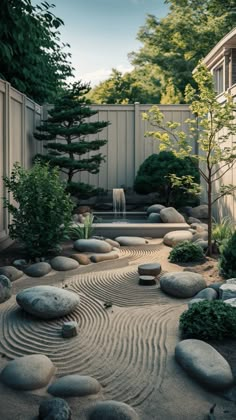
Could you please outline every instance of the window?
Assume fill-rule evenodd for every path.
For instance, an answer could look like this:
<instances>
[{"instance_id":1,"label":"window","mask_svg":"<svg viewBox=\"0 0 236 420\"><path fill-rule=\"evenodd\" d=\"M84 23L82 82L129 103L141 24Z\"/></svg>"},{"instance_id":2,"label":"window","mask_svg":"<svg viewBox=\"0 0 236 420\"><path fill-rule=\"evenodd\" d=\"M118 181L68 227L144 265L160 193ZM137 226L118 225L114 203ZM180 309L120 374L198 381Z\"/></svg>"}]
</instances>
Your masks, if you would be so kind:
<instances>
[{"instance_id":1,"label":"window","mask_svg":"<svg viewBox=\"0 0 236 420\"><path fill-rule=\"evenodd\" d=\"M224 91L223 74L223 63L222 65L213 70L214 82L215 89L218 95Z\"/></svg>"}]
</instances>

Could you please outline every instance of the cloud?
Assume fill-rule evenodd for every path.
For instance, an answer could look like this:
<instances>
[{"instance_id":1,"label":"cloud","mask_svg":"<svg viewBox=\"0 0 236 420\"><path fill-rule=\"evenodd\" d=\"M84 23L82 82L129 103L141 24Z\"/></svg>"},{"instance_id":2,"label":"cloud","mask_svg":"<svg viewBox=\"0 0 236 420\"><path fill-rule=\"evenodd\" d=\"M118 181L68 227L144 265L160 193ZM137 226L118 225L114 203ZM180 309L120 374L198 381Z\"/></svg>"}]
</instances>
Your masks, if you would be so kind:
<instances>
[{"instance_id":1,"label":"cloud","mask_svg":"<svg viewBox=\"0 0 236 420\"><path fill-rule=\"evenodd\" d=\"M80 73L79 78L80 79L85 82L90 82L92 87L93 86L94 86L107 79L108 79L111 74L112 70L111 68L100 68L92 72L88 72L81 75ZM115 68L119 71L123 73L127 72L132 71L133 67L131 66L125 66L121 64L114 67Z\"/></svg>"}]
</instances>

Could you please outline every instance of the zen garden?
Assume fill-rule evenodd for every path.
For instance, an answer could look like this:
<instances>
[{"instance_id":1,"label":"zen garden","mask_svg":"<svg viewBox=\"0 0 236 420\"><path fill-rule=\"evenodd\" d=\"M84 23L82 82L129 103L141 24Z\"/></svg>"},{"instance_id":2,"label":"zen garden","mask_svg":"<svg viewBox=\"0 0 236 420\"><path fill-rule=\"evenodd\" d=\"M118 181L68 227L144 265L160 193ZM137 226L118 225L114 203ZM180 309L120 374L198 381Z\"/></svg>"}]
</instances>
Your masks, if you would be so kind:
<instances>
[{"instance_id":1,"label":"zen garden","mask_svg":"<svg viewBox=\"0 0 236 420\"><path fill-rule=\"evenodd\" d=\"M68 44L61 44L59 28L64 22L55 15L54 5L44 2L34 6L29 0L2 0L0 25L0 117L4 127L0 128L1 172L0 259L0 420L67 420L71 419L92 420L231 420L236 418L236 246L234 180L236 157L236 20L231 1L168 0L169 14L162 19L149 15L138 35L142 48L132 55L133 71L123 74L114 69L109 79L92 88L81 80L69 82L73 75ZM28 122L27 102L32 107L33 123ZM15 116L20 103L24 124ZM15 141L14 135L21 135L21 146ZM135 128L128 132L128 128L134 120Z\"/></svg>"}]
</instances>

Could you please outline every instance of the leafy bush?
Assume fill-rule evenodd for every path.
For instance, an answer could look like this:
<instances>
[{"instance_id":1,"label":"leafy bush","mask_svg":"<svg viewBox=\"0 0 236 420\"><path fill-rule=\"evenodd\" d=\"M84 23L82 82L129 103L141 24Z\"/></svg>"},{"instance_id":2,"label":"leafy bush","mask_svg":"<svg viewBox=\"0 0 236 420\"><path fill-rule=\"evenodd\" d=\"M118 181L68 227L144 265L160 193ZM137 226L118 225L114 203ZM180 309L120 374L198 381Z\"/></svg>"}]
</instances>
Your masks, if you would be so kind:
<instances>
[{"instance_id":1,"label":"leafy bush","mask_svg":"<svg viewBox=\"0 0 236 420\"><path fill-rule=\"evenodd\" d=\"M68 230L67 231L68 236L73 240L82 239L87 239L91 237L94 229L93 230L92 223L93 225L94 216L90 214L84 217L84 222L77 225L69 226Z\"/></svg>"},{"instance_id":2,"label":"leafy bush","mask_svg":"<svg viewBox=\"0 0 236 420\"><path fill-rule=\"evenodd\" d=\"M236 232L234 232L230 238L224 245L221 250L221 253L219 261L220 273L226 278L235 278L236 276Z\"/></svg>"},{"instance_id":3,"label":"leafy bush","mask_svg":"<svg viewBox=\"0 0 236 420\"><path fill-rule=\"evenodd\" d=\"M170 262L174 263L183 262L195 262L200 261L204 259L204 254L203 250L201 246L187 241L185 241L175 246L171 251L168 258Z\"/></svg>"},{"instance_id":4,"label":"leafy bush","mask_svg":"<svg viewBox=\"0 0 236 420\"><path fill-rule=\"evenodd\" d=\"M233 307L219 300L215 300L211 301L204 301L195 303L186 311L180 316L180 323L179 325L183 338L196 338L202 340L207 340L214 339L221 340L226 337L230 337L232 338L236 337L236 308Z\"/></svg>"},{"instance_id":5,"label":"leafy bush","mask_svg":"<svg viewBox=\"0 0 236 420\"><path fill-rule=\"evenodd\" d=\"M173 180L171 177L174 173L176 177L181 177L190 175L195 183L199 184L200 180L199 171L190 158L177 158L173 152L163 151L158 154L153 154L146 159L141 165L136 176L134 184L134 190L140 194L147 194L153 192L158 192L165 205L181 206L182 204L186 205L188 203L197 204L198 200L195 195L187 192L187 185L181 187L173 185Z\"/></svg>"},{"instance_id":6,"label":"leafy bush","mask_svg":"<svg viewBox=\"0 0 236 420\"><path fill-rule=\"evenodd\" d=\"M7 189L11 193L16 205L11 203L8 199L4 198L4 203L12 216L12 220L9 226L9 231L10 237L22 242L27 252L30 257L37 257L45 255L50 249L56 249L63 240L67 228L71 222L73 204L68 196L65 192L65 186L60 180L57 168L50 168L49 165L43 165L38 162L36 162L32 169L26 170L16 163L10 177L4 177L4 182Z\"/></svg>"},{"instance_id":7,"label":"leafy bush","mask_svg":"<svg viewBox=\"0 0 236 420\"><path fill-rule=\"evenodd\" d=\"M235 230L235 228L232 220L228 217L224 217L221 221L221 222L217 223L216 221L213 221L212 232L212 238L215 242L220 252L222 251L225 246L227 242L231 237Z\"/></svg>"}]
</instances>

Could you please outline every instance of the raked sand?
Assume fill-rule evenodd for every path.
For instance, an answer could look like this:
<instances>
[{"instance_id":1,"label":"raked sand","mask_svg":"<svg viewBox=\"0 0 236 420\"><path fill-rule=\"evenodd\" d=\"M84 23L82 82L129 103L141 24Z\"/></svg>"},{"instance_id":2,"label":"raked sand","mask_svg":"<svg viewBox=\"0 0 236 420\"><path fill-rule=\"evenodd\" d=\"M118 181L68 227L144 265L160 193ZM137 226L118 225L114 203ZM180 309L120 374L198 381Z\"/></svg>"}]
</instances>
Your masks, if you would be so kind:
<instances>
[{"instance_id":1,"label":"raked sand","mask_svg":"<svg viewBox=\"0 0 236 420\"><path fill-rule=\"evenodd\" d=\"M78 398L66 398L72 409L73 419L86 420L87 409L98 399L113 399L130 404L137 412L142 420L183 420L206 419L212 405L216 402L215 419L236 419L236 408L234 403L206 391L187 376L174 360L175 345L179 341L178 330L178 320L180 315L187 307L187 301L169 297L160 291L159 285L146 287L138 285L137 265L147 262L161 262L163 272L181 270L181 268L167 262L168 249L161 244L159 240L154 240L150 245L121 249L121 258L119 262L101 263L77 269L72 276L68 273L46 276L48 278L33 280L33 285L44 283L67 287L81 296L81 306L70 315L53 321L41 321L26 314L17 307L15 296L0 306L0 351L3 356L0 360L1 368L10 359L32 353L44 353L51 359L57 368L57 376L75 373L93 376L102 384L102 391L98 396ZM40 401L48 396L45 390L24 393L11 390L0 383L0 420L36 420ZM71 339L62 339L61 334L62 323L66 320L76 320L79 325L79 335ZM29 279L17 280L14 285L15 291L29 286ZM112 304L112 308L104 309L104 301Z\"/></svg>"}]
</instances>

